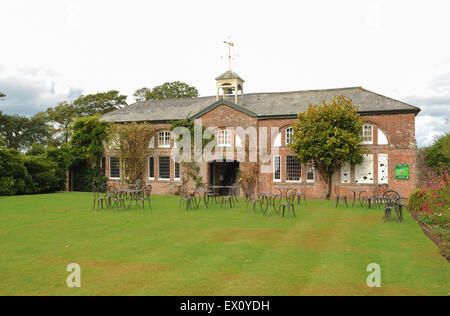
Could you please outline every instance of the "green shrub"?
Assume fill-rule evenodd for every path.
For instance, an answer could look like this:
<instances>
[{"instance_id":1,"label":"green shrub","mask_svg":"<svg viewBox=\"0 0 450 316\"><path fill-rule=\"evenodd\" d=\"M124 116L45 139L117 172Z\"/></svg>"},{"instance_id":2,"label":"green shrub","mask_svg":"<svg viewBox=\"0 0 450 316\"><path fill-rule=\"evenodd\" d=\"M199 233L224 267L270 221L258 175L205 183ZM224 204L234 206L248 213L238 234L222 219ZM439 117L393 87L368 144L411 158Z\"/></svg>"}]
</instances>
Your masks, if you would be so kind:
<instances>
[{"instance_id":1,"label":"green shrub","mask_svg":"<svg viewBox=\"0 0 450 316\"><path fill-rule=\"evenodd\" d=\"M25 166L27 170L32 177L32 193L47 193L62 190L64 187L61 186L61 181L57 175L57 171L59 167L57 163L50 161L46 159L42 156L30 156L25 158Z\"/></svg>"},{"instance_id":2,"label":"green shrub","mask_svg":"<svg viewBox=\"0 0 450 316\"><path fill-rule=\"evenodd\" d=\"M416 189L410 196L408 200L408 209L412 211L421 211L423 207L427 202L429 197L426 189Z\"/></svg>"}]
</instances>

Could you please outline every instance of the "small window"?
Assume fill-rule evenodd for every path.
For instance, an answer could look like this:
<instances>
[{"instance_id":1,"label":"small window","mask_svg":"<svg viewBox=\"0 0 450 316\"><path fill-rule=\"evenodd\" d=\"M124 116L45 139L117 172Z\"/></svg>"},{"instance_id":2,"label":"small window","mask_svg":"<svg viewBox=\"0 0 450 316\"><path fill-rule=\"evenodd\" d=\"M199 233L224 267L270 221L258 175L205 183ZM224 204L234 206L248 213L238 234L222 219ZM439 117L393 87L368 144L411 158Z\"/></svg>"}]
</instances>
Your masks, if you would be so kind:
<instances>
[{"instance_id":1,"label":"small window","mask_svg":"<svg viewBox=\"0 0 450 316\"><path fill-rule=\"evenodd\" d=\"M180 180L180 163L176 160L178 159L174 159L174 180Z\"/></svg>"},{"instance_id":2,"label":"small window","mask_svg":"<svg viewBox=\"0 0 450 316\"><path fill-rule=\"evenodd\" d=\"M314 167L313 163L310 163L306 164L306 181L313 184L315 175L314 172Z\"/></svg>"},{"instance_id":3,"label":"small window","mask_svg":"<svg viewBox=\"0 0 450 316\"><path fill-rule=\"evenodd\" d=\"M150 180L154 180L154 157L149 157L149 178Z\"/></svg>"},{"instance_id":4,"label":"small window","mask_svg":"<svg viewBox=\"0 0 450 316\"><path fill-rule=\"evenodd\" d=\"M373 144L373 126L370 124L364 124L363 127L363 144Z\"/></svg>"},{"instance_id":5,"label":"small window","mask_svg":"<svg viewBox=\"0 0 450 316\"><path fill-rule=\"evenodd\" d=\"M287 155L286 158L286 182L301 182L301 165L297 158L295 156L291 155Z\"/></svg>"},{"instance_id":6,"label":"small window","mask_svg":"<svg viewBox=\"0 0 450 316\"><path fill-rule=\"evenodd\" d=\"M120 179L120 158L116 157L110 157L110 169L109 171L110 175L109 175L111 179Z\"/></svg>"},{"instance_id":7,"label":"small window","mask_svg":"<svg viewBox=\"0 0 450 316\"><path fill-rule=\"evenodd\" d=\"M163 132L159 132L158 137L158 147L161 148L170 148L170 132L168 131L161 131Z\"/></svg>"},{"instance_id":8,"label":"small window","mask_svg":"<svg viewBox=\"0 0 450 316\"><path fill-rule=\"evenodd\" d=\"M275 155L274 157L273 155L273 181L276 182L281 182L281 158L279 155Z\"/></svg>"},{"instance_id":9,"label":"small window","mask_svg":"<svg viewBox=\"0 0 450 316\"><path fill-rule=\"evenodd\" d=\"M106 157L102 157L100 163L100 169L101 169L103 174L106 176L105 167L106 169Z\"/></svg>"},{"instance_id":10,"label":"small window","mask_svg":"<svg viewBox=\"0 0 450 316\"><path fill-rule=\"evenodd\" d=\"M290 127L286 129L286 145L287 145L292 142L293 130L294 129Z\"/></svg>"},{"instance_id":11,"label":"small window","mask_svg":"<svg viewBox=\"0 0 450 316\"><path fill-rule=\"evenodd\" d=\"M221 147L229 147L231 146L232 138L232 132L229 130L220 130L218 134L218 146Z\"/></svg>"},{"instance_id":12,"label":"small window","mask_svg":"<svg viewBox=\"0 0 450 316\"><path fill-rule=\"evenodd\" d=\"M170 157L166 156L162 156L160 157L159 158L159 179L162 180L170 180Z\"/></svg>"}]
</instances>

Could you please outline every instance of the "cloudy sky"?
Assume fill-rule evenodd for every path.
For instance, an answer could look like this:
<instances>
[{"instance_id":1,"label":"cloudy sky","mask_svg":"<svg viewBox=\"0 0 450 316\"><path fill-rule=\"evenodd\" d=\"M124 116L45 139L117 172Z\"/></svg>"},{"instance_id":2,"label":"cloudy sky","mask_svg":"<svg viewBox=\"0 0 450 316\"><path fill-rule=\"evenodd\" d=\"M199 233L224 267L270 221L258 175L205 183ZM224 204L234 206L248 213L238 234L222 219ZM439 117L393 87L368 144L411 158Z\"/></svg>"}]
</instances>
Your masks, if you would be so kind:
<instances>
[{"instance_id":1,"label":"cloudy sky","mask_svg":"<svg viewBox=\"0 0 450 316\"><path fill-rule=\"evenodd\" d=\"M184 81L197 87L202 95L215 94L214 77L227 69L226 48L222 41L229 38L236 43L232 68L246 80L246 92L268 92L358 86L404 101L423 108L416 121L416 133L419 146L429 145L435 136L450 129L450 18L450 0L406 1L321 0L311 1L255 1L171 0L157 1L43 0L37 1L1 0L0 21L0 91L8 95L6 100L0 101L0 112L31 115L61 101L75 98L79 95L116 89L130 96L128 102L133 102L132 94L137 88L154 86L167 81Z\"/></svg>"}]
</instances>

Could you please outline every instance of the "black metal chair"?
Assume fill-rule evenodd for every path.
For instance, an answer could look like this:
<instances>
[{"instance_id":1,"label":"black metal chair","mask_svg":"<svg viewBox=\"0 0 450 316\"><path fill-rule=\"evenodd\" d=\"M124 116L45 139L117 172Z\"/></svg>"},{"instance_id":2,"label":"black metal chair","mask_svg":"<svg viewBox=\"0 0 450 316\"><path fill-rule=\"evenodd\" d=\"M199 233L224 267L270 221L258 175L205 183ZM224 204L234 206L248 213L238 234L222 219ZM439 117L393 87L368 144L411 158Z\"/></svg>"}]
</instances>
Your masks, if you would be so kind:
<instances>
[{"instance_id":1,"label":"black metal chair","mask_svg":"<svg viewBox=\"0 0 450 316\"><path fill-rule=\"evenodd\" d=\"M179 190L180 194L180 199L179 206L180 208L183 203L185 206L186 211L189 211L189 209L197 208L198 206L196 199L197 198L193 195L188 193L188 188L185 186L181 186Z\"/></svg>"},{"instance_id":2,"label":"black metal chair","mask_svg":"<svg viewBox=\"0 0 450 316\"><path fill-rule=\"evenodd\" d=\"M97 189L99 188L94 184L92 186L92 191L94 196L93 199L94 205L93 203L93 208L94 210L97 204L97 209L104 208L104 203L107 209L109 206L109 201L110 197L111 196L106 194L106 190L104 185L101 186L101 189Z\"/></svg>"},{"instance_id":3,"label":"black metal chair","mask_svg":"<svg viewBox=\"0 0 450 316\"><path fill-rule=\"evenodd\" d=\"M380 186L375 186L377 187L373 188L373 193L363 197L363 205L366 204L367 204L368 208L371 208L372 204L374 205L376 204L379 208L381 205L382 196L380 194Z\"/></svg>"},{"instance_id":4,"label":"black metal chair","mask_svg":"<svg viewBox=\"0 0 450 316\"><path fill-rule=\"evenodd\" d=\"M280 203L279 208L279 212L277 213L283 217L285 216L286 208L287 210L289 219L291 216L291 209L294 216L295 217L296 217L294 204L296 196L297 190L295 189L291 189L287 191L286 196L286 202Z\"/></svg>"},{"instance_id":5,"label":"black metal chair","mask_svg":"<svg viewBox=\"0 0 450 316\"><path fill-rule=\"evenodd\" d=\"M114 202L114 207L119 208L121 207L126 208L125 203L125 199L118 189L113 187L112 196L110 199L110 203L111 207L113 207L112 202Z\"/></svg>"},{"instance_id":6,"label":"black metal chair","mask_svg":"<svg viewBox=\"0 0 450 316\"><path fill-rule=\"evenodd\" d=\"M298 193L297 191L297 202L300 206L301 203L302 197L304 201L307 206L307 202L306 195L303 191L303 187Z\"/></svg>"},{"instance_id":7,"label":"black metal chair","mask_svg":"<svg viewBox=\"0 0 450 316\"><path fill-rule=\"evenodd\" d=\"M335 183L334 186L334 191L336 198L336 203L335 207L338 207L339 201L341 198L345 203L346 207L348 208L347 197L345 194L340 194L340 190L338 186Z\"/></svg>"},{"instance_id":8,"label":"black metal chair","mask_svg":"<svg viewBox=\"0 0 450 316\"><path fill-rule=\"evenodd\" d=\"M148 201L149 208L151 208L151 200L152 186L150 185L146 185L143 191L139 197L138 198L142 203L142 207L145 208L145 201Z\"/></svg>"},{"instance_id":9,"label":"black metal chair","mask_svg":"<svg viewBox=\"0 0 450 316\"><path fill-rule=\"evenodd\" d=\"M227 205L227 203L229 203L231 209L232 208L235 206L235 200L233 196L229 195L230 196L222 196L221 199L221 206L222 208L225 204L225 209Z\"/></svg>"},{"instance_id":10,"label":"black metal chair","mask_svg":"<svg viewBox=\"0 0 450 316\"><path fill-rule=\"evenodd\" d=\"M389 190L383 194L383 200L385 204L385 208L383 220L383 223L390 218L392 214L392 210L395 210L397 218L398 223L399 223L403 220L402 209L400 202L400 195L397 191Z\"/></svg>"}]
</instances>

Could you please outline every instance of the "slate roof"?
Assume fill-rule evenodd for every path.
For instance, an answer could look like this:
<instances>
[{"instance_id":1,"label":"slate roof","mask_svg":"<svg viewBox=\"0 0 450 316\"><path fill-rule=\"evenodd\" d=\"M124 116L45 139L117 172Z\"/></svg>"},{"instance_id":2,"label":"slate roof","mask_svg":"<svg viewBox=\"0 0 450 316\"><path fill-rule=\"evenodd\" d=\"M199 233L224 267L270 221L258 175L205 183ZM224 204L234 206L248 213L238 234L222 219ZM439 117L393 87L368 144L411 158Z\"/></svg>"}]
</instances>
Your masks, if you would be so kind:
<instances>
[{"instance_id":1,"label":"slate roof","mask_svg":"<svg viewBox=\"0 0 450 316\"><path fill-rule=\"evenodd\" d=\"M233 79L238 79L243 82L245 82L241 77L234 72L230 70L227 71L214 79L216 80Z\"/></svg>"},{"instance_id":2,"label":"slate roof","mask_svg":"<svg viewBox=\"0 0 450 316\"><path fill-rule=\"evenodd\" d=\"M233 105L234 109L240 109L245 113L263 119L287 117L295 117L299 113L305 111L310 104L317 104L330 100L335 96L342 94L348 98L352 99L354 104L359 106L359 113L363 115L406 113L420 113L419 108L391 98L366 90L360 87L352 87L339 89L311 90L274 93L259 93L245 94L243 98L239 97L237 106L230 100L224 100L216 101L216 96L180 99L153 100L134 103L118 110L102 115L101 120L112 122L151 121L168 121L188 118L195 118L221 104Z\"/></svg>"}]
</instances>

